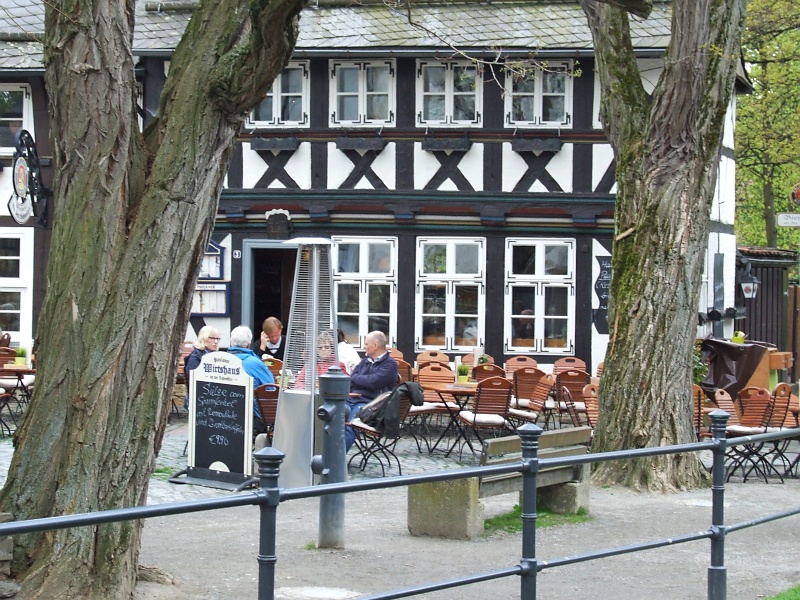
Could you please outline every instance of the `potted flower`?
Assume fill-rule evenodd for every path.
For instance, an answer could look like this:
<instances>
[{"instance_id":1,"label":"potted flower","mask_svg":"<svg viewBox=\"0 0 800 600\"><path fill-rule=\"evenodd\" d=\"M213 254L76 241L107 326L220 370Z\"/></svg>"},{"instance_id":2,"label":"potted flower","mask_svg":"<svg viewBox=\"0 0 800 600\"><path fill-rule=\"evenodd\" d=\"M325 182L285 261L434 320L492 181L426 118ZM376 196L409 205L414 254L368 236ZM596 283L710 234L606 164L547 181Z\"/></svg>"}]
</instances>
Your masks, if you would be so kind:
<instances>
[{"instance_id":1,"label":"potted flower","mask_svg":"<svg viewBox=\"0 0 800 600\"><path fill-rule=\"evenodd\" d=\"M468 377L470 368L469 365L461 363L457 367L457 379L458 383L465 383L468 381Z\"/></svg>"},{"instance_id":2,"label":"potted flower","mask_svg":"<svg viewBox=\"0 0 800 600\"><path fill-rule=\"evenodd\" d=\"M26 348L22 347L18 347L16 350L15 364L22 366L27 366L27 352Z\"/></svg>"}]
</instances>

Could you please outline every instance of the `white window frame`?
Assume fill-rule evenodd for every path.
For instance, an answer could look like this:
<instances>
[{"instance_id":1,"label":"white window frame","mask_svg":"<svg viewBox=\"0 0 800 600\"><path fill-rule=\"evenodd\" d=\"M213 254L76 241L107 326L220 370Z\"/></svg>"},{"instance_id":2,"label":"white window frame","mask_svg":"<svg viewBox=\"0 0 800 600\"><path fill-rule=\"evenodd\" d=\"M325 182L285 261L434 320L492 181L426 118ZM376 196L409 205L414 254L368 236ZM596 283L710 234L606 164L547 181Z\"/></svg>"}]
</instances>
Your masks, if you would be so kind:
<instances>
[{"instance_id":1,"label":"white window frame","mask_svg":"<svg viewBox=\"0 0 800 600\"><path fill-rule=\"evenodd\" d=\"M359 290L359 313L346 313L346 315L358 317L358 343L351 344L356 348L363 351L365 337L370 332L369 322L370 316L385 316L389 323L389 329L387 343L391 346L396 346L397 332L397 257L398 239L394 237L346 237L332 236L332 258L334 312L338 321L339 314L344 314L337 305L339 285L357 285ZM379 273L369 271L369 249L371 244L390 245L390 259L389 272ZM369 308L369 291L371 285L381 285L388 286L390 293L388 313L370 313ZM359 272L341 272L339 262L339 247L343 244L359 245Z\"/></svg>"},{"instance_id":2,"label":"white window frame","mask_svg":"<svg viewBox=\"0 0 800 600\"><path fill-rule=\"evenodd\" d=\"M486 273L486 238L421 237L416 240L416 278L415 329L416 351L432 350L451 351L471 351L477 346L484 346L485 337L484 326L485 319ZM456 318L463 315L457 315L455 311L456 291L459 286L477 286L477 312L475 325L477 329L477 344L458 344L455 330ZM425 285L445 285L445 305L443 314L445 319L444 345L427 343L423 334L423 318L429 314L424 312ZM447 245L445 273L424 273L424 247L429 244L438 245ZM456 273L456 245L476 245L478 252L478 273Z\"/></svg>"},{"instance_id":3,"label":"white window frame","mask_svg":"<svg viewBox=\"0 0 800 600\"><path fill-rule=\"evenodd\" d=\"M531 120L515 120L513 112L514 95L513 84L516 78L513 71L507 69L505 77L504 110L504 124L506 128L551 128L572 129L573 83L573 63L569 61L556 62L548 61L545 67L524 64L522 68L527 70L526 78L534 81L534 93L517 93L517 95L532 96L534 100L534 110ZM544 93L544 79L545 72L564 72L564 116L562 121L543 121L543 97L554 94Z\"/></svg>"},{"instance_id":4,"label":"white window frame","mask_svg":"<svg viewBox=\"0 0 800 600\"><path fill-rule=\"evenodd\" d=\"M250 112L244 126L249 129L268 128L306 128L310 127L309 118L310 94L310 72L309 61L294 61L287 64L283 72L275 78L269 92L273 99L272 118L268 120L255 120L255 110ZM281 115L282 96L289 94L282 91L282 73L291 69L300 69L302 74L301 95L301 106L302 116L300 120L282 120Z\"/></svg>"},{"instance_id":5,"label":"white window frame","mask_svg":"<svg viewBox=\"0 0 800 600\"><path fill-rule=\"evenodd\" d=\"M4 83L0 85L0 92L23 92L23 102L22 129L28 130L35 139L33 119L32 93L29 85L25 84L16 84ZM0 156L10 157L15 153L15 144L10 146L0 146ZM2 121L10 121L13 119L7 118Z\"/></svg>"},{"instance_id":6,"label":"white window frame","mask_svg":"<svg viewBox=\"0 0 800 600\"><path fill-rule=\"evenodd\" d=\"M575 350L575 294L576 278L575 271L576 251L576 240L571 238L507 238L505 250L505 285L504 332L504 349L507 354L533 353L557 355L573 355ZM545 292L546 288L567 288L568 300L566 319L566 346L550 346L545 338L545 320L553 317L545 314ZM513 320L516 315L513 305L513 287L533 288L535 292L535 301L532 318L534 323L534 337L531 345L514 345ZM545 247L562 246L568 249L567 273L555 275L545 274ZM513 249L519 246L536 246L533 274L513 274Z\"/></svg>"},{"instance_id":7,"label":"white window frame","mask_svg":"<svg viewBox=\"0 0 800 600\"><path fill-rule=\"evenodd\" d=\"M330 108L329 127L394 127L396 116L396 68L394 60L367 61L352 61L330 60L329 65L329 104ZM387 115L387 119L369 119L367 115L367 100L370 93L367 89L367 68L388 67L389 71ZM347 119L341 119L337 112L339 94L337 83L338 72L341 68L358 69L358 118L353 120Z\"/></svg>"},{"instance_id":8,"label":"white window frame","mask_svg":"<svg viewBox=\"0 0 800 600\"><path fill-rule=\"evenodd\" d=\"M483 72L478 64L468 61L451 61L417 60L416 99L417 126L454 127L480 127L482 123L483 79ZM475 118L471 120L459 120L454 118L454 98L458 95L467 95L455 90L454 81L455 68L474 68L476 73L474 94L475 108ZM445 89L443 93L445 97L445 113L444 120L424 119L424 100L427 95L442 95L437 93L426 92L424 88L424 73L427 68L444 68L446 72L445 81Z\"/></svg>"},{"instance_id":9,"label":"white window frame","mask_svg":"<svg viewBox=\"0 0 800 600\"><path fill-rule=\"evenodd\" d=\"M7 239L20 239L19 272L19 277L0 277L0 292L9 292L20 293L20 331L8 331L11 335L11 343L17 346L25 346L30 352L32 340L32 311L33 277L34 229L22 227L2 227L0 231L0 238Z\"/></svg>"}]
</instances>

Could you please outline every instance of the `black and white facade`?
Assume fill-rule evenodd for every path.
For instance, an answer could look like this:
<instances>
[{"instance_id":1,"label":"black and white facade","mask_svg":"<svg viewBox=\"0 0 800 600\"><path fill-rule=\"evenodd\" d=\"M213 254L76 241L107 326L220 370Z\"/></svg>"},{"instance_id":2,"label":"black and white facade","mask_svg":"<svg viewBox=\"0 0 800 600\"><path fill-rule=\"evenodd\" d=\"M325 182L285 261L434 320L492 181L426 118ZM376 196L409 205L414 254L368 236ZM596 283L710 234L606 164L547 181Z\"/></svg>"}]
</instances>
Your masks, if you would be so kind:
<instances>
[{"instance_id":1,"label":"black and white facade","mask_svg":"<svg viewBox=\"0 0 800 600\"><path fill-rule=\"evenodd\" d=\"M427 31L414 28L403 13L395 13L383 4L339 5L321 2L302 11L300 37L291 62L241 129L221 200L212 242L202 268L187 340L204 324L215 324L224 334L242 322L257 331L266 316L288 319L297 247L291 240L308 236L331 238L339 325L358 348L369 330L381 328L406 356L431 348L460 355L480 346L497 358L530 353L546 366L562 355L577 355L594 366L603 359L609 335L605 315L614 214L614 158L599 121L599 85L595 77L590 35L579 5L561 2L415 3L412 15ZM733 124L733 105L728 115L700 313L733 306L735 274ZM191 3L138 3L135 51L139 57L143 122L154 114L178 34L191 15ZM42 93L41 67L14 68L10 41L0 41L0 90L24 88L21 114L0 115L0 141L5 120L21 118L38 137L49 135L45 112L39 123L35 96ZM669 4L656 3L651 19L631 23L647 91L654 87L669 34ZM18 311L31 315L17 335L22 343L34 335L34 282L4 280L0 263L0 326L5 327L2 297L5 289L27 289ZM0 250L6 236L20 240L19 261L34 238L4 216L0 218ZM0 193L10 194L10 168L0 172ZM514 75L491 63L497 59L514 64ZM23 0L0 0L22 11ZM11 158L6 152L0 160L5 168ZM732 319L717 324L731 330Z\"/></svg>"}]
</instances>

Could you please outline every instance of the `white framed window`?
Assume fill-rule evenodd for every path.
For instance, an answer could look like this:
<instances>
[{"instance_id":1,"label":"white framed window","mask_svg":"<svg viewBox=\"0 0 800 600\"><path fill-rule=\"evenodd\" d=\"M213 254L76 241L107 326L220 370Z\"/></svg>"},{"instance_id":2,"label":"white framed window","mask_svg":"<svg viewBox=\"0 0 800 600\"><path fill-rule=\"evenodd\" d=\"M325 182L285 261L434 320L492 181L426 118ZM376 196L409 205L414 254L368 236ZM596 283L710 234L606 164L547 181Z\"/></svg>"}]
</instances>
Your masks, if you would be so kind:
<instances>
[{"instance_id":1,"label":"white framed window","mask_svg":"<svg viewBox=\"0 0 800 600\"><path fill-rule=\"evenodd\" d=\"M330 126L395 126L395 66L393 60L352 62L330 61Z\"/></svg>"},{"instance_id":2,"label":"white framed window","mask_svg":"<svg viewBox=\"0 0 800 600\"><path fill-rule=\"evenodd\" d=\"M574 354L575 304L575 241L570 239L539 239L509 238L506 242L505 272L506 300L504 326L505 350L510 353L519 352L530 352L560 354Z\"/></svg>"},{"instance_id":3,"label":"white framed window","mask_svg":"<svg viewBox=\"0 0 800 600\"><path fill-rule=\"evenodd\" d=\"M27 129L33 136L32 105L32 98L29 85L20 84L0 84L0 155L11 156L15 150L17 132L22 129Z\"/></svg>"},{"instance_id":4,"label":"white framed window","mask_svg":"<svg viewBox=\"0 0 800 600\"><path fill-rule=\"evenodd\" d=\"M395 345L397 332L397 238L353 237L332 237L333 245L332 259L335 305L338 327L343 331L348 342L356 348L363 349L363 342L368 332L375 330L384 331L390 346Z\"/></svg>"},{"instance_id":5,"label":"white framed window","mask_svg":"<svg viewBox=\"0 0 800 600\"><path fill-rule=\"evenodd\" d=\"M415 333L417 350L469 350L484 344L485 283L485 238L418 238L416 258L416 282L417 294L415 312L416 316Z\"/></svg>"},{"instance_id":6,"label":"white framed window","mask_svg":"<svg viewBox=\"0 0 800 600\"><path fill-rule=\"evenodd\" d=\"M505 80L505 127L572 128L571 114L573 98L573 70L571 62L548 62L545 68L527 67L523 77L507 70Z\"/></svg>"},{"instance_id":7,"label":"white framed window","mask_svg":"<svg viewBox=\"0 0 800 600\"><path fill-rule=\"evenodd\" d=\"M482 121L482 73L476 64L468 61L417 61L417 124L428 126L479 126Z\"/></svg>"},{"instance_id":8,"label":"white framed window","mask_svg":"<svg viewBox=\"0 0 800 600\"><path fill-rule=\"evenodd\" d=\"M0 329L11 334L12 343L29 348L32 337L32 305L34 228L6 227L0 230Z\"/></svg>"},{"instance_id":9,"label":"white framed window","mask_svg":"<svg viewBox=\"0 0 800 600\"><path fill-rule=\"evenodd\" d=\"M245 125L249 128L276 127L309 127L309 68L308 61L301 61L289 63L274 81L267 95L252 111Z\"/></svg>"}]
</instances>

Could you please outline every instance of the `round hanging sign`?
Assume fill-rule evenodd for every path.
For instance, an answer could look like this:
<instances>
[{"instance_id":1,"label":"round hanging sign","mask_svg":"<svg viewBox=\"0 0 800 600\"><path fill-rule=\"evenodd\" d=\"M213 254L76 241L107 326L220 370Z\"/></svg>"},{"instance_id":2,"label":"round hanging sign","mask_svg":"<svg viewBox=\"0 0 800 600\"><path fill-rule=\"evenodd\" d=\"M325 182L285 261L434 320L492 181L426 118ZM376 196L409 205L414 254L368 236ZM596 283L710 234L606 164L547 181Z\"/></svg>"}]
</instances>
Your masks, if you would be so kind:
<instances>
[{"instance_id":1,"label":"round hanging sign","mask_svg":"<svg viewBox=\"0 0 800 600\"><path fill-rule=\"evenodd\" d=\"M19 196L12 195L8 202L8 207L11 217L19 224L25 224L33 214L33 204L30 196L19 197Z\"/></svg>"},{"instance_id":2,"label":"round hanging sign","mask_svg":"<svg viewBox=\"0 0 800 600\"><path fill-rule=\"evenodd\" d=\"M17 196L22 197L27 196L29 189L29 172L30 174L28 163L24 156L19 156L14 160L13 169L13 182L14 190Z\"/></svg>"},{"instance_id":3,"label":"round hanging sign","mask_svg":"<svg viewBox=\"0 0 800 600\"><path fill-rule=\"evenodd\" d=\"M800 205L800 183L799 183L793 187L791 194L791 198L792 200L795 204Z\"/></svg>"}]
</instances>

